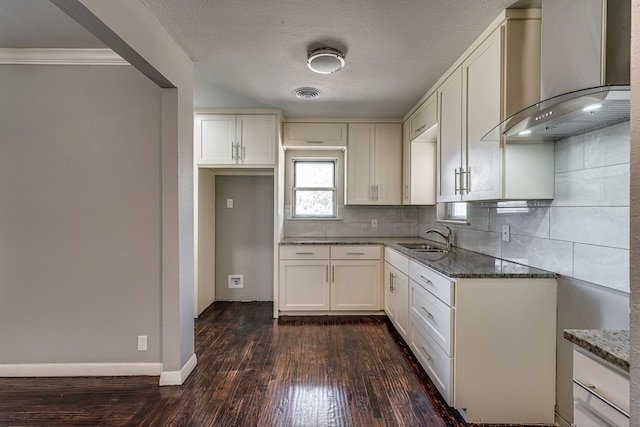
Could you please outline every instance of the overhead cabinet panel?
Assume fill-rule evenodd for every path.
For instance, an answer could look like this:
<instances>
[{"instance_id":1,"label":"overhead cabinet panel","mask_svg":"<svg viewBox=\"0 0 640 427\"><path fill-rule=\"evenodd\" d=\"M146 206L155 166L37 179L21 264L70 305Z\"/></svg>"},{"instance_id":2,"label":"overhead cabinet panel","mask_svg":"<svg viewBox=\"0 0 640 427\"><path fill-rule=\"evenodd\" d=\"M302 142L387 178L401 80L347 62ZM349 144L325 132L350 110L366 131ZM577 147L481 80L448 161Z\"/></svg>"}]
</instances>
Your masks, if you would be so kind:
<instances>
[{"instance_id":1,"label":"overhead cabinet panel","mask_svg":"<svg viewBox=\"0 0 640 427\"><path fill-rule=\"evenodd\" d=\"M338 147L346 147L347 143L347 123L284 123L284 136L283 143L284 147L309 148Z\"/></svg>"}]
</instances>

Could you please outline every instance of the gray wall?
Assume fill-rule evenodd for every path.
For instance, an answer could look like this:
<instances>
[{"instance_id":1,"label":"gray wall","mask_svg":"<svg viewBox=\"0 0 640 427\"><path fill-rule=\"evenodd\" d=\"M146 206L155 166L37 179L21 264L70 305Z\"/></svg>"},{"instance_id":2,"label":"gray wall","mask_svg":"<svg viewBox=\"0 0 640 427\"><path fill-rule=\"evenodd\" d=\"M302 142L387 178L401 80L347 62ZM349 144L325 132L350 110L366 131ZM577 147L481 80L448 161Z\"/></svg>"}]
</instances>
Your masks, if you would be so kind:
<instances>
[{"instance_id":1,"label":"gray wall","mask_svg":"<svg viewBox=\"0 0 640 427\"><path fill-rule=\"evenodd\" d=\"M629 329L629 309L630 124L627 122L594 132L557 141L555 145L555 197L553 201L529 202L522 209L506 209L495 203L475 203L469 205L469 225L453 226L455 246L559 273L557 354L558 414L570 422L573 417L571 382L572 373L571 346L562 336L563 329L571 328ZM341 221L285 221L286 237L387 236L425 236L424 230L438 226L435 206L405 207L366 207L346 206ZM510 225L511 237L509 243L501 240L502 225ZM378 218L378 229L370 228L370 218Z\"/></svg>"},{"instance_id":2,"label":"gray wall","mask_svg":"<svg viewBox=\"0 0 640 427\"><path fill-rule=\"evenodd\" d=\"M273 215L274 185L274 175L216 175L215 180L215 274L216 280L215 297L217 301L233 301L244 300L273 301L274 234L273 229L274 219ZM240 289L229 289L228 284L228 275L243 274L244 287ZM227 208L226 199L233 199L233 208ZM207 260L200 260L201 264Z\"/></svg>"},{"instance_id":3,"label":"gray wall","mask_svg":"<svg viewBox=\"0 0 640 427\"><path fill-rule=\"evenodd\" d=\"M0 352L0 363L160 362L161 180L160 156L161 104L160 89L130 66L92 67L76 66L4 66L0 67L0 124L0 265L0 342L4 343ZM148 335L148 352L137 352L137 335Z\"/></svg>"}]
</instances>

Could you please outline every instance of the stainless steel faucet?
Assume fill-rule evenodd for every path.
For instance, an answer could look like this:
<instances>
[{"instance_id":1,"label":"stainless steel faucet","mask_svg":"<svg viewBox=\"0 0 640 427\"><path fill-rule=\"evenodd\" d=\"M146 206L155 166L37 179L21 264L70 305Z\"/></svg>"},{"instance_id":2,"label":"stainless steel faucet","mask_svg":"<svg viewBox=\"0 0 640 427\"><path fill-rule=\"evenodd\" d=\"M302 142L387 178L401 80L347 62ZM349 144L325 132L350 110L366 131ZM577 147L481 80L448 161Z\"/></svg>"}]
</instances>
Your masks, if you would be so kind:
<instances>
[{"instance_id":1,"label":"stainless steel faucet","mask_svg":"<svg viewBox=\"0 0 640 427\"><path fill-rule=\"evenodd\" d=\"M446 247L447 251L450 251L452 246L452 230L447 226L442 226L447 230L446 234L443 232L439 230L434 228L425 230L425 234L431 233L435 233L442 237L445 241L446 243Z\"/></svg>"}]
</instances>

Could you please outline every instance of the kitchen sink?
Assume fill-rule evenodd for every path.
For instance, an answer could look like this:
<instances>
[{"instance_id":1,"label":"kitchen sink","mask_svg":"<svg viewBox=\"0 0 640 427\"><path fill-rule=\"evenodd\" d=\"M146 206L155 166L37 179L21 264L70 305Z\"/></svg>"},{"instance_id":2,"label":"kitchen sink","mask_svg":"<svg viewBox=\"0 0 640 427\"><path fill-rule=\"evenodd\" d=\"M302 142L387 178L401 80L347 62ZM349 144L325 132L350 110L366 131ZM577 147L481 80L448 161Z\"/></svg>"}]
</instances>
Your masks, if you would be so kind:
<instances>
[{"instance_id":1,"label":"kitchen sink","mask_svg":"<svg viewBox=\"0 0 640 427\"><path fill-rule=\"evenodd\" d=\"M421 243L399 243L399 245L407 249L418 252L427 252L442 253L447 252L445 249L435 246L427 244Z\"/></svg>"}]
</instances>

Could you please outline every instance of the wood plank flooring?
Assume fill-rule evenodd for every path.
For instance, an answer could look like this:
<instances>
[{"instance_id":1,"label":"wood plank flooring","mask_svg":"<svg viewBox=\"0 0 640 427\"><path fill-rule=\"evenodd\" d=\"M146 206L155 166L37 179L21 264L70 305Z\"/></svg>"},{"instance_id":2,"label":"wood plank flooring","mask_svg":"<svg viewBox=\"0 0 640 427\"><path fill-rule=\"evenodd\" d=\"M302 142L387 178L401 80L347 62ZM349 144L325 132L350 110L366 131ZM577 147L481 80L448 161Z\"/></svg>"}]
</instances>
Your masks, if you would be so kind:
<instances>
[{"instance_id":1,"label":"wood plank flooring","mask_svg":"<svg viewBox=\"0 0 640 427\"><path fill-rule=\"evenodd\" d=\"M254 426L465 426L443 402L416 362L383 317L312 317L271 319L272 303L218 303L210 306L196 322L196 350L198 365L182 387L158 387L158 377L72 378L0 378L0 426Z\"/></svg>"}]
</instances>

